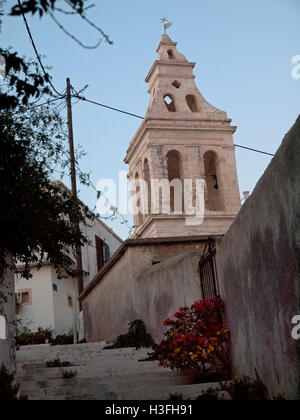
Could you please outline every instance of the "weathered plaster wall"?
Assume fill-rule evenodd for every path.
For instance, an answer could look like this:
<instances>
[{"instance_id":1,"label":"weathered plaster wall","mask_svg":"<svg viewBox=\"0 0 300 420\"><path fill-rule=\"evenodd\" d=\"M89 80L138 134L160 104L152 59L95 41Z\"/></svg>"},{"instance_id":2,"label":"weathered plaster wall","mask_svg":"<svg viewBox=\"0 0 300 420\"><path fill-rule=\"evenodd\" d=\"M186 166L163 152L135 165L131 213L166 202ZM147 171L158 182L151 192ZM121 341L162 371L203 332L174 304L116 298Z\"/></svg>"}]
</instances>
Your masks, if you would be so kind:
<instances>
[{"instance_id":1,"label":"weathered plaster wall","mask_svg":"<svg viewBox=\"0 0 300 420\"><path fill-rule=\"evenodd\" d=\"M286 136L276 155L260 180L250 198L246 201L237 218L224 238L219 241L217 249L217 262L222 294L226 304L228 323L232 332L233 362L236 376L247 375L255 378L255 369L272 393L284 395L289 398L300 398L300 340L296 341L291 337L292 326L291 321L294 315L300 315L300 116L295 125Z\"/></svg>"},{"instance_id":2,"label":"weathered plaster wall","mask_svg":"<svg viewBox=\"0 0 300 420\"><path fill-rule=\"evenodd\" d=\"M129 246L124 253L83 299L83 307L85 331L87 342L103 340L109 342L114 340L118 335L127 331L128 323L141 318L154 339L158 341L163 338L163 321L177 311L180 306L189 305L201 297L199 270L198 263L204 246L204 242L179 243L160 245L148 244L150 245Z\"/></svg>"}]
</instances>

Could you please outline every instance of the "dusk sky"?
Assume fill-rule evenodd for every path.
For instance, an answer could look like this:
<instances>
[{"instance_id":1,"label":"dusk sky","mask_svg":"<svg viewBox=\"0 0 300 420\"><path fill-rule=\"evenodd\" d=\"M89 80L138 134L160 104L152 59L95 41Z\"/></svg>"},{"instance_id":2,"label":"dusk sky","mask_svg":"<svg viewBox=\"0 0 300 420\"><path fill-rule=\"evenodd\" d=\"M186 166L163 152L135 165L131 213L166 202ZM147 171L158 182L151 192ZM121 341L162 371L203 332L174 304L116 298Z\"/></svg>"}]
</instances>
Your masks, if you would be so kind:
<instances>
[{"instance_id":1,"label":"dusk sky","mask_svg":"<svg viewBox=\"0 0 300 420\"><path fill-rule=\"evenodd\" d=\"M96 1L96 6L86 14L109 35L115 44L109 45L103 42L98 49L88 50L81 47L63 33L50 18L27 17L40 54L45 56L44 63L52 68L53 83L59 91L64 91L66 77L70 76L72 84L78 91L88 84L89 88L83 93L87 98L114 107L143 116L148 106L149 96L144 80L156 56L156 50L163 32L160 18L165 14L174 24L167 32L172 40L178 42L177 48L190 60L197 63L194 71L198 88L208 102L226 112L238 128L234 138L235 143L272 153L276 152L285 134L295 122L300 110L300 79L292 78L293 57L300 54L300 0L294 0L212 0L208 1L184 0L148 0L111 0L106 2ZM86 103L81 102L74 105L74 131L76 144L81 144L88 154L80 163L83 170L91 173L91 178L95 184L102 178L111 178L118 181L119 171L128 170L123 160L130 141L142 120ZM270 161L271 157L237 148L236 153L240 192L253 190ZM1 47L11 46L20 54L34 59L34 53L21 17L4 16L1 37ZM92 45L97 43L98 33L78 17L63 15L56 11L55 16L64 26L85 44ZM96 202L95 190L80 187L80 198L93 209ZM118 221L108 224L123 238L127 237L129 230ZM17 0L8 0L5 4L5 13L15 4ZM64 108L62 115L67 116ZM65 178L66 185L71 183Z\"/></svg>"}]
</instances>

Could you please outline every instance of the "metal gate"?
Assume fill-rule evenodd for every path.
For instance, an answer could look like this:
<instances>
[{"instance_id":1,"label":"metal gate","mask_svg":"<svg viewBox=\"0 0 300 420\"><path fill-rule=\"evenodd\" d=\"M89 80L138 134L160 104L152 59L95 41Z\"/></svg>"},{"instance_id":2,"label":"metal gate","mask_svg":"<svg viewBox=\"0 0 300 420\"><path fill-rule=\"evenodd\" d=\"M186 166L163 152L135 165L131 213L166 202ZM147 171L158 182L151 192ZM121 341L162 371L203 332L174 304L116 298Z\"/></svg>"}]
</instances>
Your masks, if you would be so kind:
<instances>
[{"instance_id":1,"label":"metal gate","mask_svg":"<svg viewBox=\"0 0 300 420\"><path fill-rule=\"evenodd\" d=\"M208 238L203 254L199 263L200 273L200 278L202 293L202 299L209 299L215 297L219 295L219 289L217 273L216 262L216 249L215 240L212 238Z\"/></svg>"}]
</instances>

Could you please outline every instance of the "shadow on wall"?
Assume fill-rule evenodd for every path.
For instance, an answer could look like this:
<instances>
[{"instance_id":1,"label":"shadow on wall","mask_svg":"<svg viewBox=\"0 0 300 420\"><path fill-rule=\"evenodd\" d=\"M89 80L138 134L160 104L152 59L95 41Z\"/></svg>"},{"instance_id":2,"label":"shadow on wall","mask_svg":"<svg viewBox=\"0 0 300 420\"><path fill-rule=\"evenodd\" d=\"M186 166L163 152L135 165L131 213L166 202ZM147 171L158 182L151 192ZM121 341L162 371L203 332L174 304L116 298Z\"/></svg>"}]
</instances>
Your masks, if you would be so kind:
<instances>
[{"instance_id":1,"label":"shadow on wall","mask_svg":"<svg viewBox=\"0 0 300 420\"><path fill-rule=\"evenodd\" d=\"M284 139L281 146L250 197L246 202L225 237L217 242L217 266L220 282L221 294L225 302L228 321L232 336L233 364L236 376L247 375L255 379L255 370L273 394L280 394L289 399L300 398L300 342L293 339L291 333L293 326L291 321L294 316L300 313L300 155L300 116Z\"/></svg>"}]
</instances>

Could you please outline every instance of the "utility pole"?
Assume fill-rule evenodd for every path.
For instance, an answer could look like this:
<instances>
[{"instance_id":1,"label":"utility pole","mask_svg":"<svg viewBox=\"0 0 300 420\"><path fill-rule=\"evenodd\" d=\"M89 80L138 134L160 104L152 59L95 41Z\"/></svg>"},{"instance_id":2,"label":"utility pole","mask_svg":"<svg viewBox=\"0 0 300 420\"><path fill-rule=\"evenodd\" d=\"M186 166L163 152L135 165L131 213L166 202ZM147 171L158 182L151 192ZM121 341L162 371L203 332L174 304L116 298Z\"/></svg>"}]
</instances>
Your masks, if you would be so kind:
<instances>
[{"instance_id":1,"label":"utility pole","mask_svg":"<svg viewBox=\"0 0 300 420\"><path fill-rule=\"evenodd\" d=\"M74 150L73 127L72 114L71 91L71 87L70 80L71 79L67 78L67 102L68 124L68 131L70 154L71 180L72 192L72 196L77 200L77 189L76 176L75 155ZM77 278L78 292L78 296L82 293L83 289L83 274L82 257L81 246L76 246L76 264ZM80 229L78 216L75 223L75 228L79 233ZM79 305L80 307L80 311L82 310L82 306L80 301ZM72 303L75 304L75 302Z\"/></svg>"}]
</instances>

